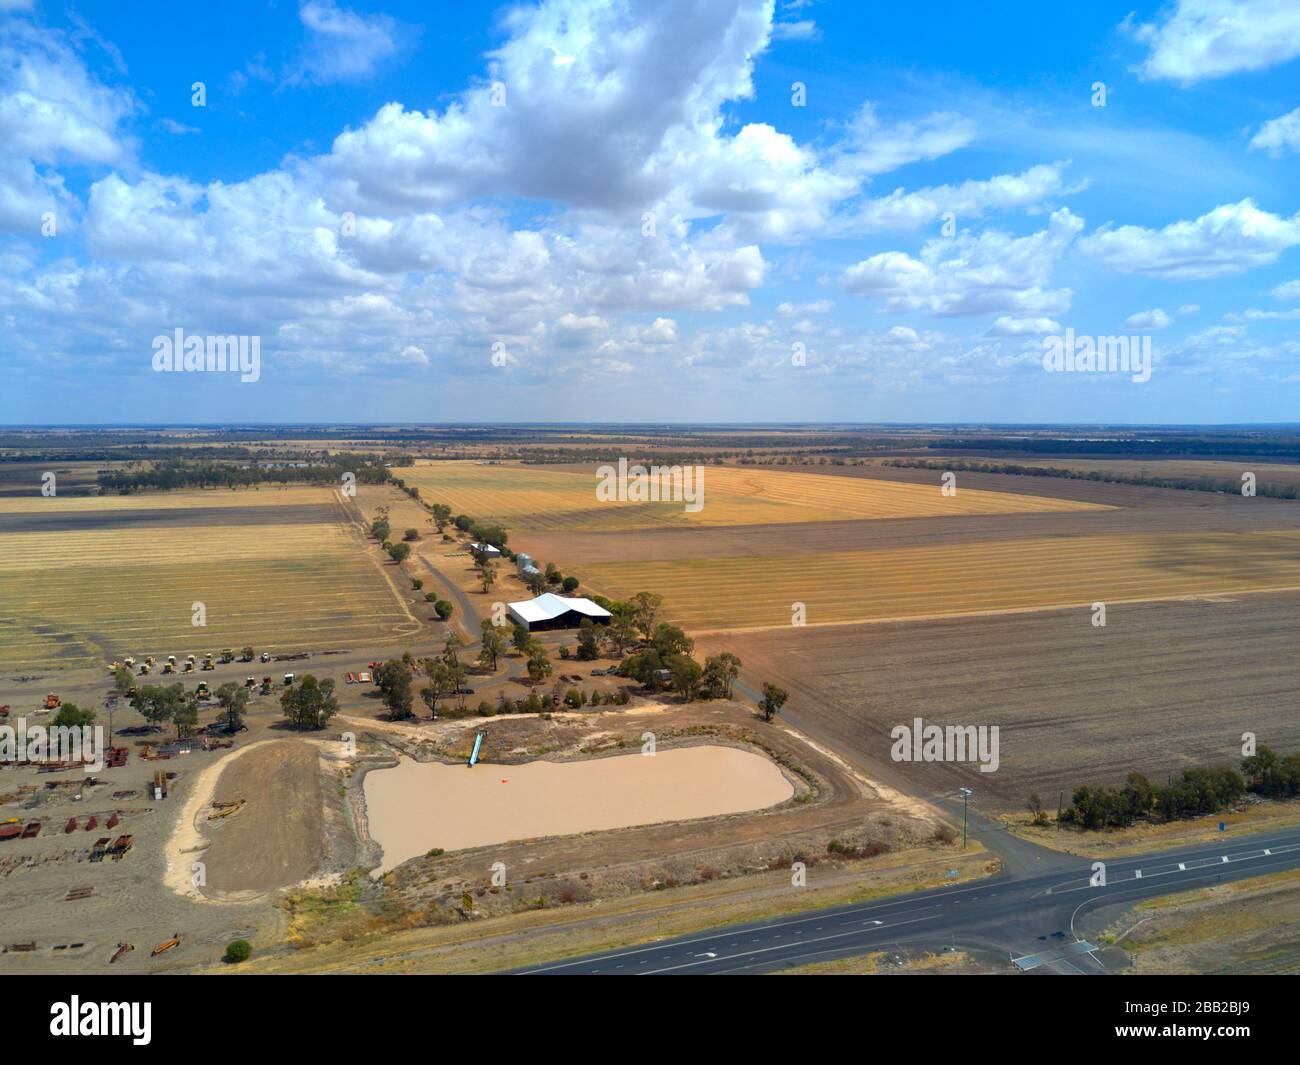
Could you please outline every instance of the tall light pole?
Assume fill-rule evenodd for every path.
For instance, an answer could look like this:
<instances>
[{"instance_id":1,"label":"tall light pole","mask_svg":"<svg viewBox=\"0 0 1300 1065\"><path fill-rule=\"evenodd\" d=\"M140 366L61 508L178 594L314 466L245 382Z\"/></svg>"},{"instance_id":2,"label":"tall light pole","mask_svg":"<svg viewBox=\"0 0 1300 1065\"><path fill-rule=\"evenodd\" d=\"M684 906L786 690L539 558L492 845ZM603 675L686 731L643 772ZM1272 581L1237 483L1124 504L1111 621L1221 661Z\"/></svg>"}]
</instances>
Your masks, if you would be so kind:
<instances>
[{"instance_id":1,"label":"tall light pole","mask_svg":"<svg viewBox=\"0 0 1300 1065\"><path fill-rule=\"evenodd\" d=\"M965 787L960 787L959 792L963 799L963 849L967 848L968 828L968 803L969 799L972 794L972 789Z\"/></svg>"}]
</instances>

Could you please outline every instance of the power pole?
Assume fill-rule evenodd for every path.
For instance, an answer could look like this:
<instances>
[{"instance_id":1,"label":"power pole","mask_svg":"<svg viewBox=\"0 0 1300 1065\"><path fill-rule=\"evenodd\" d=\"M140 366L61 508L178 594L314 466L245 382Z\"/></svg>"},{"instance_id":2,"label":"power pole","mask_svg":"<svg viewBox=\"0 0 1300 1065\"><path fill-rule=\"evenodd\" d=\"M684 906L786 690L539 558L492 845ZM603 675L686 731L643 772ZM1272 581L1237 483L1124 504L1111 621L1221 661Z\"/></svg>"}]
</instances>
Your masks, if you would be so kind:
<instances>
[{"instance_id":1,"label":"power pole","mask_svg":"<svg viewBox=\"0 0 1300 1065\"><path fill-rule=\"evenodd\" d=\"M963 799L963 849L966 849L968 838L968 802L973 790L963 787L958 790Z\"/></svg>"}]
</instances>

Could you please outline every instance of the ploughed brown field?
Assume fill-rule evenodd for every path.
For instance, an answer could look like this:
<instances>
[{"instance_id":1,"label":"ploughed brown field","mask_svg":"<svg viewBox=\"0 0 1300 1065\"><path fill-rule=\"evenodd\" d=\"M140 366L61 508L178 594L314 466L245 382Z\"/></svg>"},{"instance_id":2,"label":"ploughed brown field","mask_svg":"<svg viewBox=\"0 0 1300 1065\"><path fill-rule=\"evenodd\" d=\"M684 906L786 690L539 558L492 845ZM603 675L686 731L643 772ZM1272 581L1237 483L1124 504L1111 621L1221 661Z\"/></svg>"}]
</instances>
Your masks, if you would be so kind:
<instances>
[{"instance_id":1,"label":"ploughed brown field","mask_svg":"<svg viewBox=\"0 0 1300 1065\"><path fill-rule=\"evenodd\" d=\"M771 680L791 692L786 708L795 724L874 767L881 779L925 796L951 794L962 785L974 788L977 802L993 812L1024 809L1029 794L1037 793L1049 809L1081 783L1119 784L1134 769L1157 781L1197 765L1238 763L1244 731L1283 754L1300 751L1300 718L1295 709L1300 687L1300 592L1111 606L1105 628L1094 627L1089 608L985 617L779 630L702 637L701 653L731 650L745 662L741 680L754 687ZM931 763L896 764L890 759L890 729L919 717L927 724L1000 726L1000 769L989 774L973 767Z\"/></svg>"}]
</instances>

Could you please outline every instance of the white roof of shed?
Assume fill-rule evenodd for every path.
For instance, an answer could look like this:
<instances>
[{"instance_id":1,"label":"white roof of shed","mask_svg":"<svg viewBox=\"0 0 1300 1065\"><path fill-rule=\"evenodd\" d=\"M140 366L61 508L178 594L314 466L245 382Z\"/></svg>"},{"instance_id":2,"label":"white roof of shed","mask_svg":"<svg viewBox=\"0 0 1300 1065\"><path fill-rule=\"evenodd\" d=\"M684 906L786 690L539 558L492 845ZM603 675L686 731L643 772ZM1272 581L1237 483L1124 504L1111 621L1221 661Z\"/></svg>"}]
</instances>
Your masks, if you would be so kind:
<instances>
[{"instance_id":1,"label":"white roof of shed","mask_svg":"<svg viewBox=\"0 0 1300 1065\"><path fill-rule=\"evenodd\" d=\"M554 619L571 610L593 618L611 618L610 612L590 600L582 597L567 598L548 592L531 600L515 602L508 604L511 611L526 622L536 622Z\"/></svg>"}]
</instances>

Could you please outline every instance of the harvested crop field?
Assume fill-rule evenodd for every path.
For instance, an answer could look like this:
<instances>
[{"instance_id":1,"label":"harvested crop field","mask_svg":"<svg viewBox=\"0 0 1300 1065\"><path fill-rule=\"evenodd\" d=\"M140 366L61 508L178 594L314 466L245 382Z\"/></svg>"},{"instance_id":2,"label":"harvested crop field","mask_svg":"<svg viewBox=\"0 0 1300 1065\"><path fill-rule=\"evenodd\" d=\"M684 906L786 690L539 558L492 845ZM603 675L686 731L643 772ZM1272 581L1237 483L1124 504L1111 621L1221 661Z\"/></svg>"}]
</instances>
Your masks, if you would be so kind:
<instances>
[{"instance_id":1,"label":"harvested crop field","mask_svg":"<svg viewBox=\"0 0 1300 1065\"><path fill-rule=\"evenodd\" d=\"M794 603L803 603L808 624L1010 610L1263 589L1300 588L1300 530L1208 534L1201 533L1025 539L926 547L802 554L796 547L781 557L741 557L591 564L580 569L587 587L618 598L649 588L663 595L665 613L691 631L790 625Z\"/></svg>"},{"instance_id":2,"label":"harvested crop field","mask_svg":"<svg viewBox=\"0 0 1300 1065\"><path fill-rule=\"evenodd\" d=\"M180 493L152 496L0 501L0 598L7 607L0 621L0 669L82 666L127 655L203 653L246 644L294 649L350 640L382 641L412 627L381 568L368 556L359 530L349 522L333 490L296 488L284 491ZM193 625L195 603L203 604L206 625Z\"/></svg>"},{"instance_id":3,"label":"harvested crop field","mask_svg":"<svg viewBox=\"0 0 1300 1065\"><path fill-rule=\"evenodd\" d=\"M596 468L584 469L457 462L425 462L401 471L402 480L419 488L424 500L448 503L454 511L521 531L567 531L817 522L845 519L870 520L913 517L1093 510L1099 505L1075 500L995 493L971 489L945 497L937 485L921 485L754 468L711 466L704 468L704 501L699 511L687 511L681 502L602 502L596 498Z\"/></svg>"},{"instance_id":4,"label":"harvested crop field","mask_svg":"<svg viewBox=\"0 0 1300 1065\"><path fill-rule=\"evenodd\" d=\"M1239 761L1243 731L1283 753L1300 750L1300 720L1294 712L1300 665L1295 649L1300 623L1300 593L1111 606L1105 628L1093 627L1089 609L973 618L783 630L702 637L700 651L731 650L745 662L741 679L753 686L771 680L790 691L786 713L813 736L861 759L884 781L925 796L951 794L959 785L974 787L977 802L996 811L1023 810L1031 792L1054 810L1058 795L1084 783L1120 784L1133 769L1160 780L1187 767ZM920 716L927 724L1000 726L1000 768L992 774L945 763L896 764L889 760L890 729Z\"/></svg>"}]
</instances>

